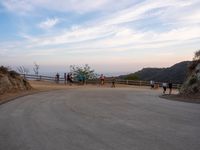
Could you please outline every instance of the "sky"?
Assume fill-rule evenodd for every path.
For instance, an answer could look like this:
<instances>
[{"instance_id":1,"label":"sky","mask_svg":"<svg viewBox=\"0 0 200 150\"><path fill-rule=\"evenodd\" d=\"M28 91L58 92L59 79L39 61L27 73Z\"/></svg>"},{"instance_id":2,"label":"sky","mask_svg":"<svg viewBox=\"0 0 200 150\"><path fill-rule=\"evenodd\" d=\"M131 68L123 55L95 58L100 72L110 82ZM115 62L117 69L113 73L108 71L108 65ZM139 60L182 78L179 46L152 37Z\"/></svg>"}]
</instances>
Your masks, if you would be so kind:
<instances>
[{"instance_id":1,"label":"sky","mask_svg":"<svg viewBox=\"0 0 200 150\"><path fill-rule=\"evenodd\" d=\"M51 72L64 72L69 70L70 65L80 65L88 64L97 72L115 74L120 74L134 72L145 67L168 67L178 62L188 60L192 60L194 52L200 49L200 0L103 0L0 0L0 65L9 66L13 68L20 66L25 66L31 70L35 62L40 65L40 73Z\"/></svg>"}]
</instances>

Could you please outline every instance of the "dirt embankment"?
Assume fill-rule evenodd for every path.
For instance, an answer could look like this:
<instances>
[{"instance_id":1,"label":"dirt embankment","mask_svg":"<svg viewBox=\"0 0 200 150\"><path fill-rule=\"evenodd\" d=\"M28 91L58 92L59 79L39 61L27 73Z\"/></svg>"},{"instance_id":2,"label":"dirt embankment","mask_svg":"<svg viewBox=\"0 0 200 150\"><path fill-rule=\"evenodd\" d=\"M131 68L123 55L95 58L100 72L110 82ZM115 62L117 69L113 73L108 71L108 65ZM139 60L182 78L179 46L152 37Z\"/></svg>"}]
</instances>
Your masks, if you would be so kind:
<instances>
[{"instance_id":1,"label":"dirt embankment","mask_svg":"<svg viewBox=\"0 0 200 150\"><path fill-rule=\"evenodd\" d=\"M26 92L32 90L32 88L28 81L22 78L19 74L14 71L9 71L9 69L5 67L1 66L0 69L0 100L4 99L8 95L16 94L17 93L22 92Z\"/></svg>"}]
</instances>

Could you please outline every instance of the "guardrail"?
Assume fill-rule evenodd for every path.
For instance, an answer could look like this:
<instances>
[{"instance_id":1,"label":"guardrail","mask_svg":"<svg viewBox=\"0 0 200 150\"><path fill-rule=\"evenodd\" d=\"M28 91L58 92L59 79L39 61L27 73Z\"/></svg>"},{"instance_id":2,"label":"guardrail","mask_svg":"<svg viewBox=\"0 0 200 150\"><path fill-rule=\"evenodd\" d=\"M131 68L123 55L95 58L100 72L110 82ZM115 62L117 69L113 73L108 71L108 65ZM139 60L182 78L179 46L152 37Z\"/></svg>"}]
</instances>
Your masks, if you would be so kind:
<instances>
[{"instance_id":1,"label":"guardrail","mask_svg":"<svg viewBox=\"0 0 200 150\"><path fill-rule=\"evenodd\" d=\"M28 80L46 81L51 81L55 82L60 83L66 83L67 82L64 77L60 77L59 80L59 82L58 81L56 77L40 75L24 74L19 74L23 77ZM135 85L133 86L150 86L150 81L133 80L128 80L116 79L116 84ZM91 80L87 80L83 83L88 84L100 84L100 80L98 79L93 79ZM162 82L155 82L155 87L162 87ZM105 84L107 83L111 84L113 79L109 78L105 80ZM181 84L173 84L173 88L180 88ZM82 83L84 82L74 81L74 83Z\"/></svg>"}]
</instances>

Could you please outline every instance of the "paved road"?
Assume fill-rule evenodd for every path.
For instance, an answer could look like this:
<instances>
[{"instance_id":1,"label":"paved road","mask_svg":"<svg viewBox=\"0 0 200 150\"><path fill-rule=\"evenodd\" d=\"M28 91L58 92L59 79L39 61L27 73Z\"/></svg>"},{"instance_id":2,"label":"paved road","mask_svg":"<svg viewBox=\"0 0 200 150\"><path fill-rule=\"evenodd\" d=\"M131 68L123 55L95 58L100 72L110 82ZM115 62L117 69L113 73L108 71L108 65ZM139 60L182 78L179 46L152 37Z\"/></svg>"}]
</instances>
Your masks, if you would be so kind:
<instances>
[{"instance_id":1,"label":"paved road","mask_svg":"<svg viewBox=\"0 0 200 150\"><path fill-rule=\"evenodd\" d=\"M0 150L200 150L200 105L188 103L165 100L158 97L158 93L150 90L137 90L129 88L119 89L98 88L94 89L74 89L40 93L20 98L0 106Z\"/></svg>"}]
</instances>

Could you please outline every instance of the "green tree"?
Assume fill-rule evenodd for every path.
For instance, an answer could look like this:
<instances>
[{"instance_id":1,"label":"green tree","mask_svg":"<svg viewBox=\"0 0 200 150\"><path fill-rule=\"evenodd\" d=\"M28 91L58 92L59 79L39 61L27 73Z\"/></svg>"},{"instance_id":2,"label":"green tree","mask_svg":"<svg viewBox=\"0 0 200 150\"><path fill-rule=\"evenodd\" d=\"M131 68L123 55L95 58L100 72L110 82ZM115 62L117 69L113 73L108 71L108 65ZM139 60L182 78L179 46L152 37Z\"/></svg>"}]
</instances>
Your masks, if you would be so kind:
<instances>
[{"instance_id":1,"label":"green tree","mask_svg":"<svg viewBox=\"0 0 200 150\"><path fill-rule=\"evenodd\" d=\"M97 75L93 69L91 69L91 68L88 64L84 64L86 65L82 67L76 65L72 65L70 66L70 70L73 75L75 79L79 79L81 76L81 78L86 80L90 79L94 79L97 78Z\"/></svg>"}]
</instances>

